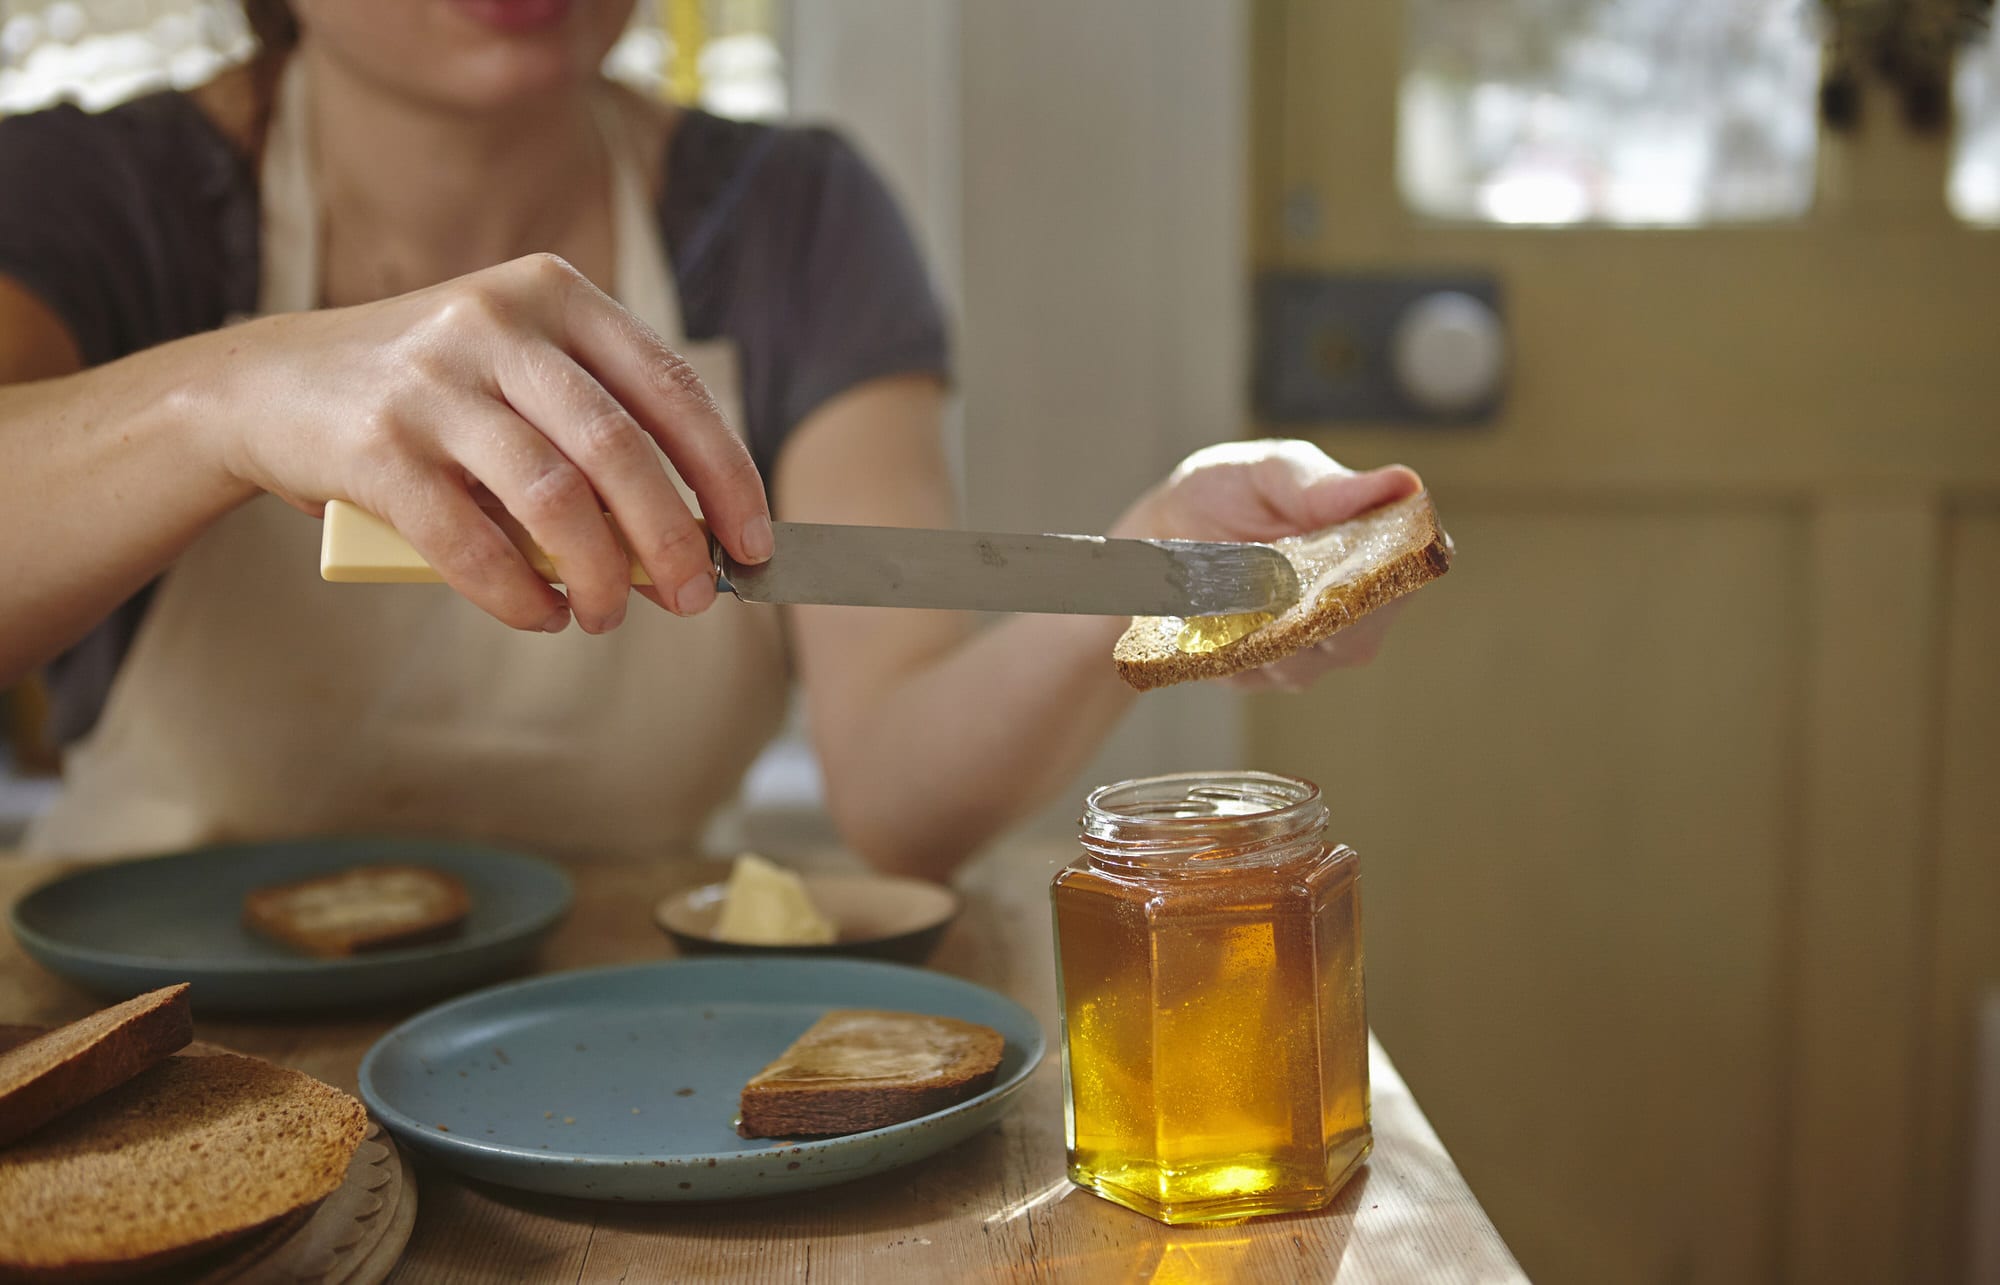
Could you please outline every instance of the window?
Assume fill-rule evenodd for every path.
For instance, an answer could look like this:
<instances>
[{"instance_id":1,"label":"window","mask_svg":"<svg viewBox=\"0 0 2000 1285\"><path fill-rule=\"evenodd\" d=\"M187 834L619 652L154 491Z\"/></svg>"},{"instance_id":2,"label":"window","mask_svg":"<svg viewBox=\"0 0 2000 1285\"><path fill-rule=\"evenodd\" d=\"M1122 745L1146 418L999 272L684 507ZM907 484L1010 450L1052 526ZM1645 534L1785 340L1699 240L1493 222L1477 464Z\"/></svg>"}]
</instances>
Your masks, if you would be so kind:
<instances>
[{"instance_id":1,"label":"window","mask_svg":"<svg viewBox=\"0 0 2000 1285\"><path fill-rule=\"evenodd\" d=\"M31 111L67 99L97 110L157 88L194 86L252 52L250 33L234 0L8 0L0 26L0 115ZM784 115L788 99L778 28L778 0L641 0L629 29L606 60L606 72L639 87L664 93L724 115L761 119Z\"/></svg>"},{"instance_id":2,"label":"window","mask_svg":"<svg viewBox=\"0 0 2000 1285\"><path fill-rule=\"evenodd\" d=\"M25 113L67 98L93 110L163 87L188 87L207 79L227 65L247 57L252 47L248 28L237 5L226 0L96 0L88 5L72 0L17 0L7 6L8 17L0 26L0 114Z\"/></svg>"},{"instance_id":3,"label":"window","mask_svg":"<svg viewBox=\"0 0 2000 1285\"><path fill-rule=\"evenodd\" d=\"M1981 40L1960 52L1955 75L1956 138L1947 191L1949 207L1959 218L1976 223L2000 225L2000 34L1989 28Z\"/></svg>"},{"instance_id":4,"label":"window","mask_svg":"<svg viewBox=\"0 0 2000 1285\"><path fill-rule=\"evenodd\" d=\"M1685 225L1793 218L1810 207L1815 172L1818 38L1805 0L1409 0L1398 143L1399 178L1405 199L1417 212L1439 218L1515 224Z\"/></svg>"}]
</instances>

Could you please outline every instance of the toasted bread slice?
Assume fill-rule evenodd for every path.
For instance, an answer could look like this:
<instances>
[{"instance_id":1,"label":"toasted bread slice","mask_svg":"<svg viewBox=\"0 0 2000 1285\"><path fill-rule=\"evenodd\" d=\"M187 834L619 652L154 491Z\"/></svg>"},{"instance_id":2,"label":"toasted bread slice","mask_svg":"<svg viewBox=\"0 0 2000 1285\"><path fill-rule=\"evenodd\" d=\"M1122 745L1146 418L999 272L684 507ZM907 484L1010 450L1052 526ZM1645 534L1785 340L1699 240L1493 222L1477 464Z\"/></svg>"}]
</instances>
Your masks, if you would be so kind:
<instances>
[{"instance_id":1,"label":"toasted bread slice","mask_svg":"<svg viewBox=\"0 0 2000 1285\"><path fill-rule=\"evenodd\" d=\"M319 1202L339 1187L367 1126L362 1103L308 1076L248 1056L172 1057L64 1116L8 1150L0 1167L0 1279L82 1280L159 1270Z\"/></svg>"},{"instance_id":2,"label":"toasted bread slice","mask_svg":"<svg viewBox=\"0 0 2000 1285\"><path fill-rule=\"evenodd\" d=\"M1269 664L1322 641L1376 609L1447 572L1453 549L1427 493L1420 492L1319 532L1274 542L1294 564L1303 591L1297 604L1258 629L1208 650L1185 649L1181 640L1189 622L1179 617L1136 617L1113 649L1119 676L1139 691L1195 680L1220 677Z\"/></svg>"},{"instance_id":3,"label":"toasted bread slice","mask_svg":"<svg viewBox=\"0 0 2000 1285\"><path fill-rule=\"evenodd\" d=\"M77 1106L125 1082L190 1043L193 1023L185 983L141 995L0 1052L0 1148L9 1145Z\"/></svg>"},{"instance_id":4,"label":"toasted bread slice","mask_svg":"<svg viewBox=\"0 0 2000 1285\"><path fill-rule=\"evenodd\" d=\"M448 937L461 929L471 906L463 882L448 873L424 867L370 864L298 882L255 890L245 896L245 922L254 930L309 954L331 957L416 945Z\"/></svg>"},{"instance_id":5,"label":"toasted bread slice","mask_svg":"<svg viewBox=\"0 0 2000 1285\"><path fill-rule=\"evenodd\" d=\"M829 1136L864 1131L917 1118L975 1096L992 1085L1004 1047L1003 1037L992 1028L944 1017L868 1010L836 1010L825 1015L745 1085L741 1095L739 1133L745 1137Z\"/></svg>"}]
</instances>

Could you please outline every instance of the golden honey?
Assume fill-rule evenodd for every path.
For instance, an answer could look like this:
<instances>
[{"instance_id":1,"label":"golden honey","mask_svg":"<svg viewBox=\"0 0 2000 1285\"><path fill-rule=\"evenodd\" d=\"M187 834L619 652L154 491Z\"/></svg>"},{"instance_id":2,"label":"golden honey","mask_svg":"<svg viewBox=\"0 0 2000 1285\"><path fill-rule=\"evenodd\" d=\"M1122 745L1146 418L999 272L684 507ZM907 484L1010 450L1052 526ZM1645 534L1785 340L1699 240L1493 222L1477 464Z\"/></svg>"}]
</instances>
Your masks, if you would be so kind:
<instances>
[{"instance_id":1,"label":"golden honey","mask_svg":"<svg viewBox=\"0 0 2000 1285\"><path fill-rule=\"evenodd\" d=\"M1311 784L1263 773L1155 777L1096 791L1086 808L1082 857L1057 875L1053 888L1062 1012L1070 1178L1098 1194L1166 1223L1232 1221L1256 1215L1316 1208L1329 1203L1371 1148L1356 854L1324 843L1325 809Z\"/></svg>"},{"instance_id":2,"label":"golden honey","mask_svg":"<svg viewBox=\"0 0 2000 1285\"><path fill-rule=\"evenodd\" d=\"M1175 639L1175 647L1183 653L1204 654L1212 652L1261 628L1275 618L1268 612L1245 613L1186 618Z\"/></svg>"}]
</instances>

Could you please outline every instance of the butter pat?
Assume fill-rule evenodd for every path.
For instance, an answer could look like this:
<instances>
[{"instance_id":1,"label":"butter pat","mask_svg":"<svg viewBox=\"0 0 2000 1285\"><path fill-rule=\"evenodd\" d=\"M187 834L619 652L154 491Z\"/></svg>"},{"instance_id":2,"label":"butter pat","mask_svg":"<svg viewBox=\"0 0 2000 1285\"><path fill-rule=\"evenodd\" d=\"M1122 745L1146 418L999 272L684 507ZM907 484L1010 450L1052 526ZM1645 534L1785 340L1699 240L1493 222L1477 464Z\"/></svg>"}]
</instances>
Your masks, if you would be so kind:
<instances>
[{"instance_id":1,"label":"butter pat","mask_svg":"<svg viewBox=\"0 0 2000 1285\"><path fill-rule=\"evenodd\" d=\"M824 945L837 941L837 926L813 905L799 876L755 854L743 854L735 860L713 936L720 940L749 945Z\"/></svg>"}]
</instances>

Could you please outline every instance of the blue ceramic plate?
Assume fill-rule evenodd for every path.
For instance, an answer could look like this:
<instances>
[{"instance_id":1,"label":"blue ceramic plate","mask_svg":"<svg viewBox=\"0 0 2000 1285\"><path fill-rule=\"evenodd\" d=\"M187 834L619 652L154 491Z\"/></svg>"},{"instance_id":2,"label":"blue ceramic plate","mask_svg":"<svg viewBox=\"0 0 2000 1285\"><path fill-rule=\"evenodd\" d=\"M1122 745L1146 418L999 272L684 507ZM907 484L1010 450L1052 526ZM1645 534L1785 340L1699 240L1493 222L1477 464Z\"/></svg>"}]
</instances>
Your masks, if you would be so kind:
<instances>
[{"instance_id":1,"label":"blue ceramic plate","mask_svg":"<svg viewBox=\"0 0 2000 1285\"><path fill-rule=\"evenodd\" d=\"M360 1066L360 1089L372 1112L405 1144L472 1178L531 1191L605 1200L692 1201L793 1193L884 1172L961 1142L1004 1114L1044 1053L1043 1032L1027 1009L994 992L936 972L870 961L762 957L688 960L558 974L495 987L428 1010L393 1030L372 1048ZM831 1139L781 1142L738 1138L733 1127L741 1086L827 1010L862 1006L953 1017L994 1027L1006 1038L995 1086L969 1101L904 1124Z\"/></svg>"},{"instance_id":2,"label":"blue ceramic plate","mask_svg":"<svg viewBox=\"0 0 2000 1285\"><path fill-rule=\"evenodd\" d=\"M500 850L430 841L378 839L309 839L211 848L90 868L47 883L19 900L11 910L11 929L25 951L49 969L100 995L118 999L186 980L197 1012L261 1012L286 1014L369 1005L460 992L524 962L568 910L572 896L569 878L546 861ZM385 862L426 866L449 872L465 882L472 907L462 932L442 942L339 959L309 957L253 934L242 924L242 897L256 887L306 878L355 865Z\"/></svg>"}]
</instances>

